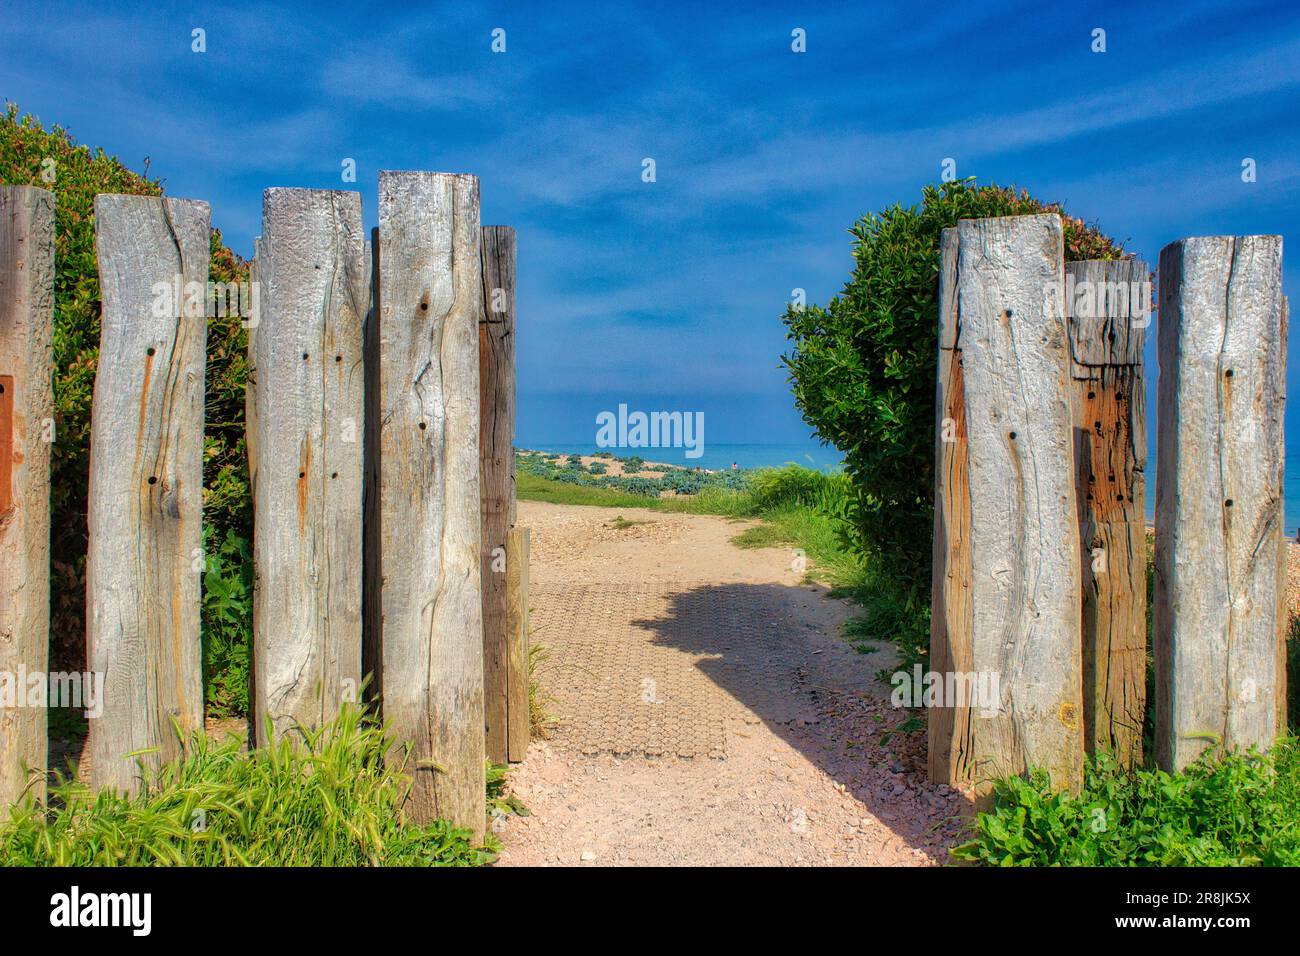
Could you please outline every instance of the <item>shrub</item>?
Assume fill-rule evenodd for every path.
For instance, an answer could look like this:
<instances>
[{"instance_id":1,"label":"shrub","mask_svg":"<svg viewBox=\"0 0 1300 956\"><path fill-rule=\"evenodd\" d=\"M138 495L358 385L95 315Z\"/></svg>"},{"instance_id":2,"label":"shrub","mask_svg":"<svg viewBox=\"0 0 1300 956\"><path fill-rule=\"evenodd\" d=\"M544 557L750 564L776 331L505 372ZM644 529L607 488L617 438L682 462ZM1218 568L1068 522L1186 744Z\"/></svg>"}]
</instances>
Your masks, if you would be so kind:
<instances>
[{"instance_id":1,"label":"shrub","mask_svg":"<svg viewBox=\"0 0 1300 956\"><path fill-rule=\"evenodd\" d=\"M978 814L974 839L951 851L956 859L1005 866L1163 866L1300 865L1300 750L1294 736L1281 739L1268 754L1209 752L1184 772L1172 774L1156 770L1123 771L1106 755L1089 763L1081 793L1076 797L1052 791L1044 772L997 781L992 812Z\"/></svg>"},{"instance_id":2,"label":"shrub","mask_svg":"<svg viewBox=\"0 0 1300 956\"><path fill-rule=\"evenodd\" d=\"M1062 211L1060 206L1031 198L1026 192L965 180L924 187L920 206L895 206L864 216L851 229L855 267L841 294L824 306L790 307L783 318L793 347L783 357L798 409L820 438L842 451L852 491L843 509L856 545L876 567L876 585L890 590L890 606L907 608L909 634L924 633L928 611L933 510L934 401L937 341L937 290L940 232L962 219ZM1065 259L1116 259L1124 254L1120 246L1080 219L1064 217Z\"/></svg>"},{"instance_id":3,"label":"shrub","mask_svg":"<svg viewBox=\"0 0 1300 956\"><path fill-rule=\"evenodd\" d=\"M487 848L473 845L470 833L439 820L427 826L403 825L400 812L410 779L384 762L384 756L395 744L351 709L316 733L304 733L301 744L285 739L273 747L241 753L241 742L233 736L218 744L197 733L188 740L183 757L162 767L137 796L129 797L110 791L92 792L72 779L52 787L48 807L27 801L8 809L8 820L0 820L0 866L371 866L454 866L483 864L492 858Z\"/></svg>"},{"instance_id":4,"label":"shrub","mask_svg":"<svg viewBox=\"0 0 1300 956\"><path fill-rule=\"evenodd\" d=\"M248 715L251 662L250 636L252 625L253 578L254 572L250 542L230 528L218 545L215 541L215 526L208 524L204 529L206 562L203 578L202 609L203 631L202 661L207 715L218 717Z\"/></svg>"},{"instance_id":5,"label":"shrub","mask_svg":"<svg viewBox=\"0 0 1300 956\"><path fill-rule=\"evenodd\" d=\"M54 313L53 378L55 433L51 467L51 670L82 670L85 658L85 564L87 548L87 500L91 399L99 347L101 304L94 239L93 197L101 192L161 196L162 182L134 172L109 155L76 143L67 131L55 125L46 131L34 116L20 115L17 105L7 104L0 122L0 182L49 188L56 196L56 268ZM209 320L208 336L204 456L204 520L212 529L204 537L223 542L230 531L246 540L251 538L251 506L244 441L244 386L247 378L246 333L237 316ZM212 232L211 280L229 282L246 279L248 265L223 245L219 231ZM232 640L229 622L217 623L204 614L205 643L214 625ZM223 564L233 576L243 574L242 568ZM209 694L214 680L227 680L220 674L209 674ZM42 173L52 168L55 180L48 183Z\"/></svg>"}]
</instances>

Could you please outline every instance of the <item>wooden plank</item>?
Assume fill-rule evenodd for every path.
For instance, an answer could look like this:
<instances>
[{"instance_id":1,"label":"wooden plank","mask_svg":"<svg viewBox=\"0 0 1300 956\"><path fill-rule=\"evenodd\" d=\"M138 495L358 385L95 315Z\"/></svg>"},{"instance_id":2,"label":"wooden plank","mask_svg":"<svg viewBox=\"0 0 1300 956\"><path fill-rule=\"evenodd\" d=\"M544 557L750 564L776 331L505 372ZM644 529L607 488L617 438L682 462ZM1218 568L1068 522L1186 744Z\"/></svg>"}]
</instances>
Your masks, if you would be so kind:
<instances>
[{"instance_id":1,"label":"wooden plank","mask_svg":"<svg viewBox=\"0 0 1300 956\"><path fill-rule=\"evenodd\" d=\"M1066 263L1064 288L1066 313L1069 320L1071 355L1075 367L1107 367L1142 364L1146 328L1150 321L1150 274L1146 265L1136 260L1086 260Z\"/></svg>"},{"instance_id":2,"label":"wooden plank","mask_svg":"<svg viewBox=\"0 0 1300 956\"><path fill-rule=\"evenodd\" d=\"M506 617L508 648L508 760L518 762L525 758L530 740L531 726L529 706L529 568L530 535L529 529L517 527L510 530L506 549L507 571L507 612Z\"/></svg>"},{"instance_id":3,"label":"wooden plank","mask_svg":"<svg viewBox=\"0 0 1300 956\"><path fill-rule=\"evenodd\" d=\"M102 194L95 199L97 257L103 303L99 360L93 395L89 487L87 586L88 648L91 670L102 677L103 712L90 726L91 783L131 791L139 783L134 751L152 749L140 758L148 767L173 758L181 751L172 721L185 733L203 727L200 627L202 456L206 330L204 295L209 274L210 210L203 201Z\"/></svg>"},{"instance_id":4,"label":"wooden plank","mask_svg":"<svg viewBox=\"0 0 1300 956\"><path fill-rule=\"evenodd\" d=\"M380 444L380 325L378 317L379 285L379 229L373 227L367 249L370 266L370 288L371 302L364 326L365 392L365 477L363 533L363 649L364 699L367 706L377 711L382 697L382 579L380 563L381 531L381 514L379 506Z\"/></svg>"},{"instance_id":5,"label":"wooden plank","mask_svg":"<svg viewBox=\"0 0 1300 956\"><path fill-rule=\"evenodd\" d=\"M37 187L0 185L0 676L9 681L14 700L0 700L0 810L26 792L37 800L44 800L47 751L47 713L43 707L23 706L29 683L19 675L44 675L48 666L49 622L49 500L52 409L52 362L55 236L53 194Z\"/></svg>"},{"instance_id":6,"label":"wooden plank","mask_svg":"<svg viewBox=\"0 0 1300 956\"><path fill-rule=\"evenodd\" d=\"M1080 576L1069 393L1069 350L1062 295L1045 295L1045 289L1060 289L1063 275L1062 225L1056 214L961 221L959 225L958 288L969 455L972 573L972 666L977 675L998 680L998 707L980 706L974 735L976 789L986 794L993 778L1022 773L1033 766L1047 770L1057 788L1078 788L1083 754L1080 658Z\"/></svg>"},{"instance_id":7,"label":"wooden plank","mask_svg":"<svg viewBox=\"0 0 1300 956\"><path fill-rule=\"evenodd\" d=\"M957 295L958 229L950 228L942 230L938 303L939 309L938 357L936 378L935 493L930 654L930 669L940 675L971 672L971 569L967 431ZM928 708L928 770L930 781L960 787L970 786L974 775L971 707L952 701L942 701Z\"/></svg>"},{"instance_id":8,"label":"wooden plank","mask_svg":"<svg viewBox=\"0 0 1300 956\"><path fill-rule=\"evenodd\" d=\"M1157 677L1156 756L1162 768L1182 769L1218 739L1230 747L1268 746L1284 718L1278 713L1286 673L1278 665L1285 626L1278 561L1284 544L1282 502L1285 381L1285 326L1281 288L1281 236L1185 238L1162 249L1159 268L1160 351L1156 564L1153 633Z\"/></svg>"},{"instance_id":9,"label":"wooden plank","mask_svg":"<svg viewBox=\"0 0 1300 956\"><path fill-rule=\"evenodd\" d=\"M515 412L515 232L507 226L484 226L481 235L482 285L483 314L479 321L480 471L482 522L483 633L484 637L484 704L487 756L492 763L504 763L508 760L513 724L510 719L511 635L507 625L506 540L512 521L511 511L515 496L513 447Z\"/></svg>"},{"instance_id":10,"label":"wooden plank","mask_svg":"<svg viewBox=\"0 0 1300 956\"><path fill-rule=\"evenodd\" d=\"M1065 299L1072 357L1076 482L1081 547L1083 707L1086 749L1090 753L1107 752L1127 766L1141 765L1146 691L1147 611L1145 509L1146 492L1145 383L1142 361L1146 327L1150 319L1150 283L1148 265L1138 260L1066 262Z\"/></svg>"},{"instance_id":11,"label":"wooden plank","mask_svg":"<svg viewBox=\"0 0 1300 956\"><path fill-rule=\"evenodd\" d=\"M258 744L268 744L267 720L278 737L299 727L314 728L335 717L343 704L357 701L361 675L361 597L364 395L363 324L370 298L359 192L275 188L263 193L263 235L258 245L257 274L260 285L260 322L250 342L250 360L256 371L254 388L256 468L253 481L255 586L253 638L257 650L253 720Z\"/></svg>"},{"instance_id":12,"label":"wooden plank","mask_svg":"<svg viewBox=\"0 0 1300 956\"><path fill-rule=\"evenodd\" d=\"M379 475L381 618L383 712L398 742L410 742L414 783L405 809L417 822L443 817L481 834L486 815L479 472L478 322L482 308L478 179L465 175L383 171L379 183L380 298Z\"/></svg>"}]
</instances>

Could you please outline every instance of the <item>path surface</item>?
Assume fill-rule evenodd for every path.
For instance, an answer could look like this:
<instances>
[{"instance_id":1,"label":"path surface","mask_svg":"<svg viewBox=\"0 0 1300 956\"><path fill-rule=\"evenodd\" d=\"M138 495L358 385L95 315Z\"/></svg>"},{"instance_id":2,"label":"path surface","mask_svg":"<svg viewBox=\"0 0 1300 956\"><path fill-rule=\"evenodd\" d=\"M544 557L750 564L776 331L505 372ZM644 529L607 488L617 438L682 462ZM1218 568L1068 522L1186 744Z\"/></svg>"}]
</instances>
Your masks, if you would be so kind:
<instances>
[{"instance_id":1,"label":"path surface","mask_svg":"<svg viewBox=\"0 0 1300 956\"><path fill-rule=\"evenodd\" d=\"M511 772L511 786L532 814L498 821L505 849L497 865L825 865L923 865L943 861L967 811L961 795L925 783L923 733L898 730L908 713L889 707L889 687L873 675L893 662L888 648L864 656L836 636L849 608L806 583L789 549L741 550L729 540L749 525L717 517L519 502L518 523L532 528L532 634L550 653L538 670L558 725Z\"/></svg>"}]
</instances>

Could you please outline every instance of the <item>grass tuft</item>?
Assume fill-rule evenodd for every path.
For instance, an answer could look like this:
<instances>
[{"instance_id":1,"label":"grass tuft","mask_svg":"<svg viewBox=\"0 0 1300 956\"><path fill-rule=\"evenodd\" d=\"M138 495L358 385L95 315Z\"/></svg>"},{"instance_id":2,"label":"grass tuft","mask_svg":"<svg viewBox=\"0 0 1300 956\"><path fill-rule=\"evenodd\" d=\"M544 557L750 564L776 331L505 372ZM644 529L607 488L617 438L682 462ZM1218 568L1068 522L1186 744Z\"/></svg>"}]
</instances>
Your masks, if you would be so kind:
<instances>
[{"instance_id":1,"label":"grass tuft","mask_svg":"<svg viewBox=\"0 0 1300 956\"><path fill-rule=\"evenodd\" d=\"M492 861L493 848L473 844L470 832L440 820L422 827L402 822L402 808L411 780L383 759L396 744L353 708L317 732L303 732L300 740L244 752L238 737L215 742L199 732L186 739L184 755L149 775L139 795L129 797L110 790L95 792L73 779L58 778L45 806L28 799L8 809L8 818L0 821L0 866L476 866Z\"/></svg>"}]
</instances>

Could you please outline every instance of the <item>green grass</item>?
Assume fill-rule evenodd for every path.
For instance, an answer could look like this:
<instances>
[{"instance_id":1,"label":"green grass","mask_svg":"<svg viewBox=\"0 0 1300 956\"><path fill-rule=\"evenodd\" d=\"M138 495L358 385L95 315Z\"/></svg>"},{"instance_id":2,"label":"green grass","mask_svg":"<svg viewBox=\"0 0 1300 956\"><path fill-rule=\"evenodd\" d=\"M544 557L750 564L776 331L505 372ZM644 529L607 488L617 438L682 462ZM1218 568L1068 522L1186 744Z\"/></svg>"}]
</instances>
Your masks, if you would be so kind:
<instances>
[{"instance_id":1,"label":"green grass","mask_svg":"<svg viewBox=\"0 0 1300 956\"><path fill-rule=\"evenodd\" d=\"M188 739L183 757L162 767L133 798L110 791L94 792L73 780L63 780L51 788L47 806L28 799L8 809L8 819L0 819L0 866L473 866L492 861L492 846L475 845L469 833L440 820L422 827L401 822L401 809L410 779L383 760L394 744L352 709L296 746L288 741L244 753L237 737L215 742L198 733Z\"/></svg>"},{"instance_id":2,"label":"green grass","mask_svg":"<svg viewBox=\"0 0 1300 956\"><path fill-rule=\"evenodd\" d=\"M1283 737L1268 754L1211 752L1178 775L1148 768L1127 773L1105 757L1089 764L1079 796L1053 792L1043 772L997 781L992 811L978 815L973 839L952 851L957 860L1004 866L1205 866L1300 865L1300 746L1294 737Z\"/></svg>"},{"instance_id":3,"label":"green grass","mask_svg":"<svg viewBox=\"0 0 1300 956\"><path fill-rule=\"evenodd\" d=\"M516 495L520 499L570 505L589 505L611 507L654 507L655 500L644 496L601 487L570 484L540 477L520 471L517 475Z\"/></svg>"}]
</instances>

